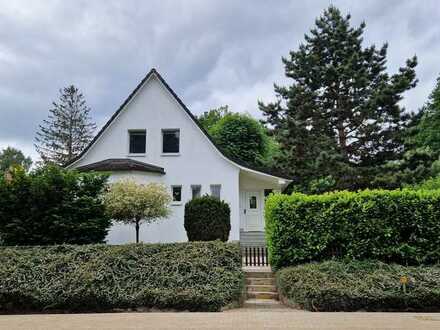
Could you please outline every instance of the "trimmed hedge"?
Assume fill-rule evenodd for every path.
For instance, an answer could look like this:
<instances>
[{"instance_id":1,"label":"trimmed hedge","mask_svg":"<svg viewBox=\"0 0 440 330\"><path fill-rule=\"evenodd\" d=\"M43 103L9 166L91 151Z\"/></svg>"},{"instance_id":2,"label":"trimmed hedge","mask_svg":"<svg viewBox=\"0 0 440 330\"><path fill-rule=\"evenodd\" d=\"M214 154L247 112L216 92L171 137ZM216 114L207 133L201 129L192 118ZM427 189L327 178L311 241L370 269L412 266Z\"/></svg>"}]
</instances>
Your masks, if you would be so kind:
<instances>
[{"instance_id":1,"label":"trimmed hedge","mask_svg":"<svg viewBox=\"0 0 440 330\"><path fill-rule=\"evenodd\" d=\"M63 245L50 247L0 248L0 312L24 312L71 311L99 311L135 308L153 308L198 311L218 311L224 306L240 300L243 284L243 275L238 244L215 242L198 243L156 244L136 244L116 246L100 245L85 245L81 246Z\"/></svg>"},{"instance_id":2,"label":"trimmed hedge","mask_svg":"<svg viewBox=\"0 0 440 330\"><path fill-rule=\"evenodd\" d=\"M361 261L345 262L328 261L321 263L313 263L282 269L276 275L278 289L289 305L304 308L311 311L355 311L359 310L376 311L440 311L440 266L429 266L407 267L395 264L387 264L377 261ZM406 277L408 281L405 291L401 282L401 277Z\"/></svg>"},{"instance_id":3,"label":"trimmed hedge","mask_svg":"<svg viewBox=\"0 0 440 330\"><path fill-rule=\"evenodd\" d=\"M193 199L186 203L185 208L184 221L184 225L189 241L205 241L220 240L226 242L228 239L231 228L230 219L230 209L227 203L209 195L207 195Z\"/></svg>"},{"instance_id":4,"label":"trimmed hedge","mask_svg":"<svg viewBox=\"0 0 440 330\"><path fill-rule=\"evenodd\" d=\"M372 259L403 264L432 264L440 261L440 190L397 190L393 191L379 190L368 190L359 192L339 192L320 195L307 195L301 194L283 195L279 194L269 197L266 203L266 233L271 263L275 269L311 261L319 261L333 258Z\"/></svg>"}]
</instances>

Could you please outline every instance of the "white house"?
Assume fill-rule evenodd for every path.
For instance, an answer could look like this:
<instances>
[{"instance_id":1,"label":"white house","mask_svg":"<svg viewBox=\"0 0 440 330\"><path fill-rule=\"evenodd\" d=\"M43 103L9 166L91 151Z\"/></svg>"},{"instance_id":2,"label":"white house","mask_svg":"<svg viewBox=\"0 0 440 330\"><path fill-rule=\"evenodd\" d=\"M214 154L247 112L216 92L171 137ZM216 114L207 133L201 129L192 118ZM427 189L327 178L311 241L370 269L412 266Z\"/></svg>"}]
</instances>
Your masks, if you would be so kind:
<instances>
[{"instance_id":1,"label":"white house","mask_svg":"<svg viewBox=\"0 0 440 330\"><path fill-rule=\"evenodd\" d=\"M193 197L208 194L218 196L229 204L231 211L231 225L230 240L263 239L264 229L264 196L270 192L283 190L290 181L286 178L245 166L236 160L228 158L213 142L188 109L154 68L144 78L81 154L68 164L68 168L75 168L86 170L111 171L110 182L130 177L139 183L160 182L167 186L173 196L172 213L166 220L150 225L141 225L140 240L146 242L163 242L188 241L183 223L185 203ZM106 240L112 244L126 243L135 241L135 231L130 225L113 224Z\"/></svg>"}]
</instances>

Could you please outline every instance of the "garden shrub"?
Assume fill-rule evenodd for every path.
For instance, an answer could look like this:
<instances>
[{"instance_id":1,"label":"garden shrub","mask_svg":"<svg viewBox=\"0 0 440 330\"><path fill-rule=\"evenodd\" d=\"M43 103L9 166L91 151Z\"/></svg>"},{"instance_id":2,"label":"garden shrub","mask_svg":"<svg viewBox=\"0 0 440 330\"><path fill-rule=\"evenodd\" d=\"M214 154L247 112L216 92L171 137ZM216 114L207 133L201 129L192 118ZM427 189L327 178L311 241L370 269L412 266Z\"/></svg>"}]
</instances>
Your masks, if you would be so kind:
<instances>
[{"instance_id":1,"label":"garden shrub","mask_svg":"<svg viewBox=\"0 0 440 330\"><path fill-rule=\"evenodd\" d=\"M111 223L110 219L105 214L105 210L101 198L101 194L105 187L107 179L105 175L93 173L81 173L52 166L48 166L28 174L18 167L6 176L0 176L0 236L4 245L41 245L66 243L75 244L85 244L103 242Z\"/></svg>"},{"instance_id":2,"label":"garden shrub","mask_svg":"<svg viewBox=\"0 0 440 330\"><path fill-rule=\"evenodd\" d=\"M216 240L227 241L228 239L231 227L230 220L230 209L227 203L211 196L206 195L199 198L195 198L186 203L185 208L184 225L189 241L207 241Z\"/></svg>"},{"instance_id":3,"label":"garden shrub","mask_svg":"<svg viewBox=\"0 0 440 330\"><path fill-rule=\"evenodd\" d=\"M115 309L153 308L198 311L218 311L224 306L238 301L241 295L243 280L239 248L238 244L215 242L196 242L191 243L157 244L131 244L118 246L102 245L87 245L77 246L67 245L40 247L8 247L0 248L0 312L93 311L109 311Z\"/></svg>"},{"instance_id":4,"label":"garden shrub","mask_svg":"<svg viewBox=\"0 0 440 330\"><path fill-rule=\"evenodd\" d=\"M288 304L303 308L312 311L355 311L359 310L376 311L440 311L440 266L421 266L407 267L395 264L386 264L379 261L354 261L348 262L326 261L321 263L311 263L283 269L276 273L277 286L282 297L287 299ZM407 280L405 289L402 281Z\"/></svg>"},{"instance_id":5,"label":"garden shrub","mask_svg":"<svg viewBox=\"0 0 440 330\"><path fill-rule=\"evenodd\" d=\"M266 203L266 233L271 263L273 267L278 268L311 261L319 261L336 257L354 259L373 259L404 264L427 264L440 262L440 190L411 190L407 189L394 191L378 190L369 190L358 192L338 192L319 195L307 195L301 194L283 195L279 194L269 197Z\"/></svg>"}]
</instances>

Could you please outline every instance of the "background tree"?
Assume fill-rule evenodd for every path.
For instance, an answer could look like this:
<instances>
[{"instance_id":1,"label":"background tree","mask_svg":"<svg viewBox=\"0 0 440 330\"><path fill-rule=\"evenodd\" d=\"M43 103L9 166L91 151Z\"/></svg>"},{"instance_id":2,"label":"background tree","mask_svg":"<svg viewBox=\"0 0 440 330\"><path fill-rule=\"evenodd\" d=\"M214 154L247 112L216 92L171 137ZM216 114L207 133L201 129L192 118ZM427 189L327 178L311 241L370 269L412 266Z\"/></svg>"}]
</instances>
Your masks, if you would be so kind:
<instances>
[{"instance_id":1,"label":"background tree","mask_svg":"<svg viewBox=\"0 0 440 330\"><path fill-rule=\"evenodd\" d=\"M232 158L240 160L247 163L256 165L264 163L271 149L276 148L276 144L270 142L270 139L263 125L248 114L234 113L229 113L224 116L215 124L211 128L209 132L218 146L228 154Z\"/></svg>"},{"instance_id":2,"label":"background tree","mask_svg":"<svg viewBox=\"0 0 440 330\"><path fill-rule=\"evenodd\" d=\"M0 151L0 174L8 169L12 166L21 166L25 171L29 170L32 164L32 161L30 157L26 157L21 151L12 147L8 147Z\"/></svg>"},{"instance_id":3,"label":"background tree","mask_svg":"<svg viewBox=\"0 0 440 330\"><path fill-rule=\"evenodd\" d=\"M331 6L316 20L315 25L297 51L291 51L289 58L283 58L286 76L292 81L288 87L274 86L278 101L270 104L259 104L268 124L273 128L275 137L280 144L282 153L278 159L279 167L294 177L299 189L308 190L312 180L327 178L327 182L334 182L334 186L328 189L355 189L367 187L380 166L400 158L403 152L403 144L401 132L407 125L408 117L398 103L402 98L402 93L416 85L415 72L416 58L408 59L405 67L399 69L398 73L390 76L386 71L387 44L378 49L374 45L366 48L362 46L365 23L356 28L350 27L350 15L343 17L337 8Z\"/></svg>"},{"instance_id":4,"label":"background tree","mask_svg":"<svg viewBox=\"0 0 440 330\"><path fill-rule=\"evenodd\" d=\"M74 85L61 89L60 92L60 97L58 102L53 102L53 108L49 110L49 114L48 119L43 121L43 124L39 126L39 130L36 136L36 149L45 163L54 163L60 165L66 164L81 152L88 144L93 137L96 126L91 120L90 115L90 109L86 104L83 94Z\"/></svg>"},{"instance_id":5,"label":"background tree","mask_svg":"<svg viewBox=\"0 0 440 330\"><path fill-rule=\"evenodd\" d=\"M112 184L107 192L104 196L104 202L109 216L116 221L128 224L134 224L136 231L136 243L139 243L139 231L141 222L152 223L160 220L169 214L169 204L171 201L171 197L167 190L163 185L155 183L151 183L144 185L139 185L132 181L123 181Z\"/></svg>"},{"instance_id":6,"label":"background tree","mask_svg":"<svg viewBox=\"0 0 440 330\"><path fill-rule=\"evenodd\" d=\"M421 148L428 147L438 155L440 152L440 76L437 80L436 85L430 95L426 104L414 118L413 122L414 122L413 126L410 131L407 142L411 148Z\"/></svg>"},{"instance_id":7,"label":"background tree","mask_svg":"<svg viewBox=\"0 0 440 330\"><path fill-rule=\"evenodd\" d=\"M209 132L216 123L226 115L230 113L228 105L225 105L218 108L215 108L205 112L197 118L199 122L206 131Z\"/></svg>"}]
</instances>

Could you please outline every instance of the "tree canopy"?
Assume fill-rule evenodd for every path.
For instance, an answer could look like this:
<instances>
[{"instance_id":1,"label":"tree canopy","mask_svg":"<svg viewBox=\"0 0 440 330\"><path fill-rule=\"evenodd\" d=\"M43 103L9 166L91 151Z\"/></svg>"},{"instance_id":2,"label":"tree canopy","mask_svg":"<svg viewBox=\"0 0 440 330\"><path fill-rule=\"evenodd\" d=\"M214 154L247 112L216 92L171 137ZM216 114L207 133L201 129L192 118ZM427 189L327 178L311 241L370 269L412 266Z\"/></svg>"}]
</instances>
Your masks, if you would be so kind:
<instances>
[{"instance_id":1,"label":"tree canopy","mask_svg":"<svg viewBox=\"0 0 440 330\"><path fill-rule=\"evenodd\" d=\"M136 243L139 243L139 228L141 223L152 223L166 217L170 213L169 204L171 201L171 196L163 185L155 183L139 184L129 180L112 183L104 196L104 202L108 214L113 220L128 224L135 224L136 234Z\"/></svg>"},{"instance_id":2,"label":"tree canopy","mask_svg":"<svg viewBox=\"0 0 440 330\"><path fill-rule=\"evenodd\" d=\"M72 85L60 90L59 102L53 102L53 108L49 110L49 114L48 119L44 120L37 133L35 146L43 162L63 165L67 163L79 154L88 144L93 137L96 126L91 120L90 113L90 109L86 104L84 96L75 86Z\"/></svg>"},{"instance_id":3,"label":"tree canopy","mask_svg":"<svg viewBox=\"0 0 440 330\"><path fill-rule=\"evenodd\" d=\"M294 177L296 185L301 189L307 191L316 180L327 178L329 182L334 182L332 189L355 189L368 187L370 182L380 167L401 157L403 152L403 140L401 132L406 127L409 117L399 103L402 93L416 86L415 68L417 61L415 57L407 60L406 65L393 75L389 75L386 70L387 43L378 49L374 46L363 47L364 22L357 27L350 26L350 15L343 16L337 8L331 6L315 21L315 26L305 37L305 42L299 46L298 50L290 52L289 57L282 59L286 76L291 81L287 87L275 86L278 102L266 104L260 102L260 108L265 117L265 122L273 128L274 135L280 145L282 152L277 161L279 167Z\"/></svg>"},{"instance_id":4,"label":"tree canopy","mask_svg":"<svg viewBox=\"0 0 440 330\"><path fill-rule=\"evenodd\" d=\"M15 148L11 147L8 147L0 151L0 174L8 169L13 166L18 166L22 167L25 171L29 170L32 164L32 161L30 157L26 157L23 152Z\"/></svg>"}]
</instances>

